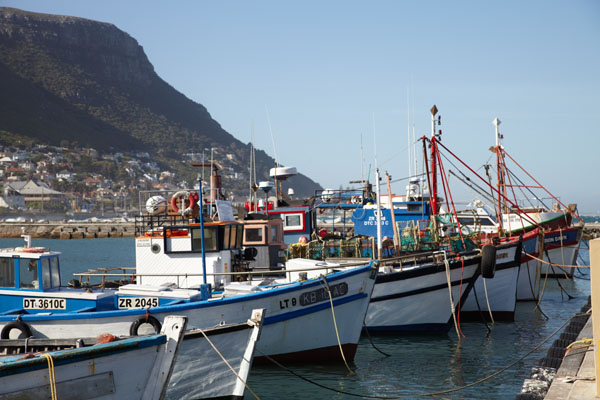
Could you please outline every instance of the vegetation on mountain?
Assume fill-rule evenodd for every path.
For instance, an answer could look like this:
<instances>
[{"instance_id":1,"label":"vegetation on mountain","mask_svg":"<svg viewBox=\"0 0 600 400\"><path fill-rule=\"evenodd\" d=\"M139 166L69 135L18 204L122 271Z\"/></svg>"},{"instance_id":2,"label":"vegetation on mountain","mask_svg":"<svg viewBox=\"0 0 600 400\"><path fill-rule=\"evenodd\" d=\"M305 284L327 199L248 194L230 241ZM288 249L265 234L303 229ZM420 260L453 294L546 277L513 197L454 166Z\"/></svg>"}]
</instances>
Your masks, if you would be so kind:
<instances>
[{"instance_id":1,"label":"vegetation on mountain","mask_svg":"<svg viewBox=\"0 0 600 400\"><path fill-rule=\"evenodd\" d=\"M10 8L0 8L0 137L3 143L16 146L29 146L40 143L73 148L81 146L92 148L102 153L144 151L164 170L174 172L180 180L195 181L198 172L183 155L193 153L198 154L215 149L215 159L231 172L223 177L223 186L240 196L248 193L249 145L242 143L227 132L212 118L205 107L185 97L158 76L137 41L111 24L72 17L32 13ZM110 179L125 179L126 174L114 161L108 162L80 159L77 168L90 171L97 170ZM310 196L321 186L303 175L297 175L286 182L299 196ZM261 150L256 152L256 163L259 180L266 180L275 161Z\"/></svg>"}]
</instances>

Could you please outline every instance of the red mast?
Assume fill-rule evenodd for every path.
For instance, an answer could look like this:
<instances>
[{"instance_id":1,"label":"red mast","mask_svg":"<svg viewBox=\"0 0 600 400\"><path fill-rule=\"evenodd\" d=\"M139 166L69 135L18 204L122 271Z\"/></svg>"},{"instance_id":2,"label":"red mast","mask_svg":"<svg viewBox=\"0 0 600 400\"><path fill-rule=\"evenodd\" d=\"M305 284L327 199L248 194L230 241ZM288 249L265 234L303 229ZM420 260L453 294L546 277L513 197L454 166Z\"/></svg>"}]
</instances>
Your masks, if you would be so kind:
<instances>
[{"instance_id":1,"label":"red mast","mask_svg":"<svg viewBox=\"0 0 600 400\"><path fill-rule=\"evenodd\" d=\"M437 191L437 159L436 124L436 115L438 110L435 104L431 109L432 119L431 147L431 206L433 215L437 215L439 210ZM439 116L438 118L438 124L439 122Z\"/></svg>"}]
</instances>

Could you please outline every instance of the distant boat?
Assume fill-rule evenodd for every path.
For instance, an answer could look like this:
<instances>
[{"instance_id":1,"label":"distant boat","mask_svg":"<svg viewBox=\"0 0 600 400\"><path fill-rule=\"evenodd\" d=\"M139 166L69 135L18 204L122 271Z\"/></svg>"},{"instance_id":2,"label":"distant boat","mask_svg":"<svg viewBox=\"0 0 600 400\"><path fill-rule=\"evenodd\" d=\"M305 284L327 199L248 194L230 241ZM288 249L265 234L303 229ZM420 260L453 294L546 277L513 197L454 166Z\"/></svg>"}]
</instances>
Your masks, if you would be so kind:
<instances>
[{"instance_id":1,"label":"distant boat","mask_svg":"<svg viewBox=\"0 0 600 400\"><path fill-rule=\"evenodd\" d=\"M108 399L133 399L148 400L164 398L167 386L185 329L186 321L185 317L167 317L163 325L163 333L152 335L135 337L87 347L82 347L24 356L22 355L0 358L0 398L5 399L21 398L80 399L97 398Z\"/></svg>"}]
</instances>

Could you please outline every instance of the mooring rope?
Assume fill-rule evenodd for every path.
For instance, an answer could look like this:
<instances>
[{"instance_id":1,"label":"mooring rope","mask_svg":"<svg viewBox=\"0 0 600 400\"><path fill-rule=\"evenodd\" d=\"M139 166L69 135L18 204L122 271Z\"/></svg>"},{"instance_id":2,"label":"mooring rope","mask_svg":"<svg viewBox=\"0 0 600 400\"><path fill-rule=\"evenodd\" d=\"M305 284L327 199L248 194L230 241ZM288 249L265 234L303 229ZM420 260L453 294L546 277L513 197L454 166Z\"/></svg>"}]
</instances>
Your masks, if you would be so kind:
<instances>
[{"instance_id":1,"label":"mooring rope","mask_svg":"<svg viewBox=\"0 0 600 400\"><path fill-rule=\"evenodd\" d=\"M58 400L56 388L55 371L54 363L51 355L47 353L45 353L41 354L41 356L47 359L48 364L49 378L51 397L52 400Z\"/></svg>"},{"instance_id":2,"label":"mooring rope","mask_svg":"<svg viewBox=\"0 0 600 400\"><path fill-rule=\"evenodd\" d=\"M384 396L360 394L354 393L333 388L307 378L284 366L258 349L257 350L267 359L280 368L305 381L311 384L330 391L337 393L355 397L390 400L420 397L438 397L442 395L457 392L472 387L476 386L484 382L494 378L507 370L521 362L530 355L538 350L541 346L547 342L568 324L573 318L589 315L591 309L586 313L577 314L567 319L564 323L538 344L519 358L508 365L498 370L487 376L469 384L458 387L440 391L420 394L408 394L396 396Z\"/></svg>"},{"instance_id":3,"label":"mooring rope","mask_svg":"<svg viewBox=\"0 0 600 400\"><path fill-rule=\"evenodd\" d=\"M444 261L449 292L450 304L455 328L459 341L462 340L458 325L453 298L452 292L452 288L450 268L449 263L446 257L446 253L444 251Z\"/></svg>"},{"instance_id":4,"label":"mooring rope","mask_svg":"<svg viewBox=\"0 0 600 400\"><path fill-rule=\"evenodd\" d=\"M486 278L484 278L482 277L484 288L484 290L486 301L487 306L490 318L492 324L494 324L495 321L494 320L493 315L490 304L488 296L488 294L486 282Z\"/></svg>"},{"instance_id":5,"label":"mooring rope","mask_svg":"<svg viewBox=\"0 0 600 400\"><path fill-rule=\"evenodd\" d=\"M546 264L554 267L573 268L580 268L578 267L588 268L591 266L587 265L568 265L552 263L548 261L546 261L535 256L524 251L523 252L523 253L532 259L536 260L544 264Z\"/></svg>"},{"instance_id":6,"label":"mooring rope","mask_svg":"<svg viewBox=\"0 0 600 400\"><path fill-rule=\"evenodd\" d=\"M260 400L261 400L259 396L250 388L246 381L239 376L239 375L226 359L220 352L208 337L204 331L205 330L199 329L198 329L206 339L210 345L213 349L220 357L229 368L244 385L249 392L253 395L255 399Z\"/></svg>"},{"instance_id":7,"label":"mooring rope","mask_svg":"<svg viewBox=\"0 0 600 400\"><path fill-rule=\"evenodd\" d=\"M326 289L328 293L331 307L331 309L335 331L338 344L343 361L348 371L353 375L354 372L349 366L346 360L340 339L335 314L333 301L331 291L326 278L323 274L321 277L324 282L326 286Z\"/></svg>"}]
</instances>

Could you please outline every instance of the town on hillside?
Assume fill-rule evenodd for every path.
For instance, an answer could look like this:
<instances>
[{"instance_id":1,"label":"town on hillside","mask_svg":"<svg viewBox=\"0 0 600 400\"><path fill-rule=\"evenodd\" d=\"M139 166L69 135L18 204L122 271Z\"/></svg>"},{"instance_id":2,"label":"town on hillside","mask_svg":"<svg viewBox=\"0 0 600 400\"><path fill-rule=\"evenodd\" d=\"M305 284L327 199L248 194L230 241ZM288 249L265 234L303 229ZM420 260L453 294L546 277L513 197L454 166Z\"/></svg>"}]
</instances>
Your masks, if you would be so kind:
<instances>
[{"instance_id":1,"label":"town on hillside","mask_svg":"<svg viewBox=\"0 0 600 400\"><path fill-rule=\"evenodd\" d=\"M139 207L139 191L153 191L164 190L173 191L198 187L194 174L188 174L187 178L175 172L161 169L158 163L152 160L148 152L122 153L121 152L102 154L91 148L71 148L60 146L36 145L26 148L22 146L0 145L0 184L2 188L0 195L0 214L45 213L63 214L86 213L121 215L136 213ZM197 160L205 160L206 167L195 168L195 176L209 177L211 171L210 156L219 157L219 163L214 162L225 182L247 180L243 173L235 172L230 163L233 156L214 148L204 154L186 153L181 161L188 167ZM235 196L229 192L230 198Z\"/></svg>"}]
</instances>

